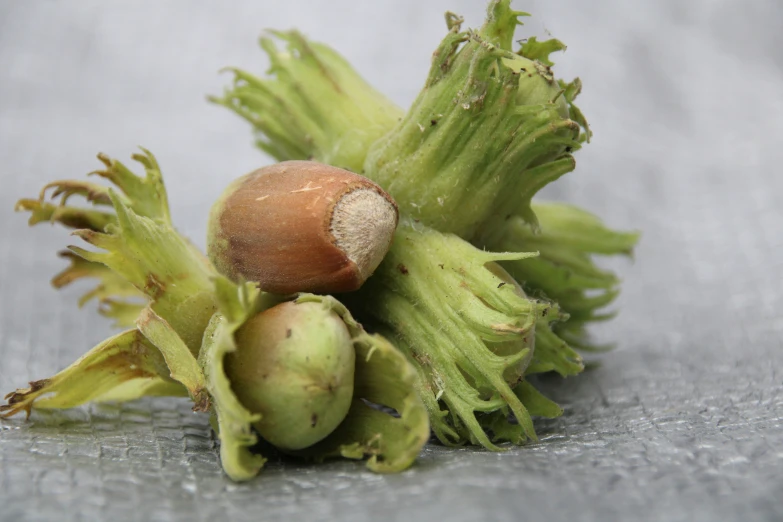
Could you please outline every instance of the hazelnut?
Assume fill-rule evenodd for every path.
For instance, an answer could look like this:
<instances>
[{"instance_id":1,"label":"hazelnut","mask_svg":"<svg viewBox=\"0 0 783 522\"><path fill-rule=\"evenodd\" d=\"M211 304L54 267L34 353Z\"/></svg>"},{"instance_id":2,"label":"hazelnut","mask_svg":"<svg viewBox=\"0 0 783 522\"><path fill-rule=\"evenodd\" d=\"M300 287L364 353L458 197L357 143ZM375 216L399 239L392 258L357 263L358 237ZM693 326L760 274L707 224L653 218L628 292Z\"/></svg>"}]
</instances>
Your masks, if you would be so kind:
<instances>
[{"instance_id":1,"label":"hazelnut","mask_svg":"<svg viewBox=\"0 0 783 522\"><path fill-rule=\"evenodd\" d=\"M209 219L208 256L219 272L234 280L242 279L258 282L262 290L283 294L298 292L329 293L346 292L358 289L379 265L389 248L398 222L397 204L385 191L368 179L340 168L308 161L287 161L256 170L232 183L212 208Z\"/></svg>"},{"instance_id":2,"label":"hazelnut","mask_svg":"<svg viewBox=\"0 0 783 522\"><path fill-rule=\"evenodd\" d=\"M296 450L310 446L326 437L340 424L347 414L352 402L354 386L355 352L350 332L341 318L321 302L285 302L256 315L245 323L235 334L237 349L225 357L225 371L235 394L242 405L252 412L261 414L261 419L253 425L262 437L280 449Z\"/></svg>"}]
</instances>

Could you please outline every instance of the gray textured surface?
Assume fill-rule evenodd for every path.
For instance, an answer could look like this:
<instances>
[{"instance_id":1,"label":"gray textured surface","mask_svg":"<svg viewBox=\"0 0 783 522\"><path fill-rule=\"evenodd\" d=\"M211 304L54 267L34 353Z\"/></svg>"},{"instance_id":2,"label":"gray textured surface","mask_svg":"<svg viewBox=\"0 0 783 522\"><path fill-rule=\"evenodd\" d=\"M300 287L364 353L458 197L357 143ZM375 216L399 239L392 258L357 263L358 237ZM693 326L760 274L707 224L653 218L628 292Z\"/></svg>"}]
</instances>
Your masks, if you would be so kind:
<instances>
[{"instance_id":1,"label":"gray textured surface","mask_svg":"<svg viewBox=\"0 0 783 522\"><path fill-rule=\"evenodd\" d=\"M563 418L538 423L541 443L500 454L429 446L414 469L397 476L376 476L347 461L312 467L275 462L251 484L233 485L220 472L215 442L204 417L191 414L187 404L161 400L43 414L0 422L0 520L265 520L364 520L371 516L394 520L783 520L783 349L783 253L780 166L783 162L783 4L777 1L519 1L515 5L536 15L527 26L536 35L548 30L571 46L557 62L560 76L580 75L586 85L581 105L596 131L595 142L579 153L577 171L547 192L595 210L611 224L638 227L645 233L635 264L617 265L626 279L619 318L595 331L598 338L618 340L619 350L602 357L602 367L571 380L543 379L543 389L566 406ZM203 94L218 92L226 78L214 74L220 66L234 64L260 71L265 62L253 43L261 27L297 27L343 52L369 79L401 104L409 104L423 80L431 51L444 31L441 13L448 8L463 13L473 26L480 21L484 2L303 2L124 2L0 2L0 372L0 390L54 373L109 333L109 325L92 310L75 310L79 287L56 293L47 281L62 265L51 253L69 241L63 229L44 227L27 230L24 216L12 214L12 203L53 179L78 177L95 168L98 150L124 159L141 143L157 154L169 185L174 221L202 245L207 208L228 180L267 161L251 148L247 128L228 113L203 102Z\"/></svg>"}]
</instances>

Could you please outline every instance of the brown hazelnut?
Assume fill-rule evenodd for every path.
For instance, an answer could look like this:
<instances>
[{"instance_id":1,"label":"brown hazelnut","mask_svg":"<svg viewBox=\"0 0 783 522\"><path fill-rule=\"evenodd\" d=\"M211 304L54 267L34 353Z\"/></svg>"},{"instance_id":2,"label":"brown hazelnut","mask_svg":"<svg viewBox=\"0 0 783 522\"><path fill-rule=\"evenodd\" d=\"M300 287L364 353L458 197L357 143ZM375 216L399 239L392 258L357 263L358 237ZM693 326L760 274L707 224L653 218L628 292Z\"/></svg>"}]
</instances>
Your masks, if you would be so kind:
<instances>
[{"instance_id":1,"label":"brown hazelnut","mask_svg":"<svg viewBox=\"0 0 783 522\"><path fill-rule=\"evenodd\" d=\"M389 248L398 220L397 205L391 197L377 185L366 178L342 169L310 161L287 161L259 169L237 180L229 186L210 211L208 233L208 256L219 272L234 280L242 279L258 282L262 290L283 294L298 292L329 293L346 292L358 289L379 265Z\"/></svg>"}]
</instances>

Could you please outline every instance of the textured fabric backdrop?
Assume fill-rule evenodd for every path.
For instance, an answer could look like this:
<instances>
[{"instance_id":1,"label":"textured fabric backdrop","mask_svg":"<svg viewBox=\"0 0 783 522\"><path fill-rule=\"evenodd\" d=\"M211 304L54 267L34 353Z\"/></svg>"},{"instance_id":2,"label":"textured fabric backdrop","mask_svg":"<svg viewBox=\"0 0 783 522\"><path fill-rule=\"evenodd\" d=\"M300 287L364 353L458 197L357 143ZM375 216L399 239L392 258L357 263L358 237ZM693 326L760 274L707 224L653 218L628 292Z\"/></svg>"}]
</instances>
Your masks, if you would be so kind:
<instances>
[{"instance_id":1,"label":"textured fabric backdrop","mask_svg":"<svg viewBox=\"0 0 783 522\"><path fill-rule=\"evenodd\" d=\"M777 0L527 1L514 5L535 14L526 27L530 34L557 36L570 46L556 61L559 77L580 76L586 86L579 103L595 130L595 141L577 154L578 169L546 191L548 195L586 206L614 226L644 230L635 262L611 263L626 278L617 319L594 330L596 337L619 343L597 368L569 380L542 378L543 389L566 407L563 418L537 423L542 442L501 454L429 445L414 468L394 477L370 474L359 463L336 462L314 467L272 462L257 480L237 486L221 475L216 444L205 417L191 413L187 402L148 400L117 406L96 406L0 421L0 519L5 520L312 520L572 520L779 520L783 518L782 338L783 334L783 213L777 199L783 192L783 4ZM441 13L448 9L464 14L471 27L481 23L485 3L466 0L356 2L338 1L32 1L0 1L0 381L3 392L57 372L111 331L92 306L78 311L74 304L84 285L56 293L47 280L64 266L52 253L74 239L59 227L26 228L26 216L12 213L14 201L34 194L49 180L80 177L98 166L97 151L126 160L139 144L156 153L167 181L175 224L202 247L209 204L231 179L270 161L252 148L248 126L224 110L205 103L205 94L218 93L229 78L216 73L221 66L236 65L261 73L267 64L255 41L262 28L296 28L337 48L374 84L400 104L409 105L423 82L431 53L446 30Z\"/></svg>"}]
</instances>

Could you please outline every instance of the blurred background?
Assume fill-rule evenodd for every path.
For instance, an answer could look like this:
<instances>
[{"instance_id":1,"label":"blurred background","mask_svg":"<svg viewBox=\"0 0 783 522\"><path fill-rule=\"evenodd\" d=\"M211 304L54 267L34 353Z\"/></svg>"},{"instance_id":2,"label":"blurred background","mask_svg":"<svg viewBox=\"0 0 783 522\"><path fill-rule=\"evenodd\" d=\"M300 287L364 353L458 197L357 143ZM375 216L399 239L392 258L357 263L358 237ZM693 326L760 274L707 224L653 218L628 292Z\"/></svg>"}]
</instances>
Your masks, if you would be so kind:
<instances>
[{"instance_id":1,"label":"blurred background","mask_svg":"<svg viewBox=\"0 0 783 522\"><path fill-rule=\"evenodd\" d=\"M644 231L634 262L611 263L625 279L617 318L593 331L600 340L617 342L617 350L600 357L601 366L573 379L543 378L544 391L566 407L563 418L536 424L543 442L500 454L430 445L415 468L399 476L373 476L357 463L337 462L315 467L275 463L251 484L234 485L221 475L215 441L205 418L190 413L187 403L147 401L115 407L99 406L0 422L0 520L89 520L205 520L218 516L239 520L264 518L365 520L370 514L383 519L515 520L519 519L776 520L783 518L783 349L783 211L777 200L783 192L783 3L775 0L640 0L636 1L516 0L512 6L532 14L517 36L559 37L570 48L554 57L559 78L580 77L585 85L579 103L596 136L577 156L577 170L545 190L544 196L583 205L614 227ZM98 151L126 161L140 144L156 154L167 182L173 220L181 231L203 247L209 206L230 180L271 161L253 147L248 125L224 109L205 102L207 94L219 94L231 78L218 70L231 64L261 75L268 64L256 41L263 28L296 29L342 53L368 81L403 107L411 103L424 82L432 51L445 33L444 10L461 13L468 28L481 25L486 3L477 0L313 1L59 1L0 2L0 389L6 391L55 373L112 331L91 305L80 311L74 305L85 285L54 292L48 280L65 266L53 253L74 241L62 227L26 228L27 215L12 212L16 199L36 196L45 182L79 177L99 167Z\"/></svg>"}]
</instances>

